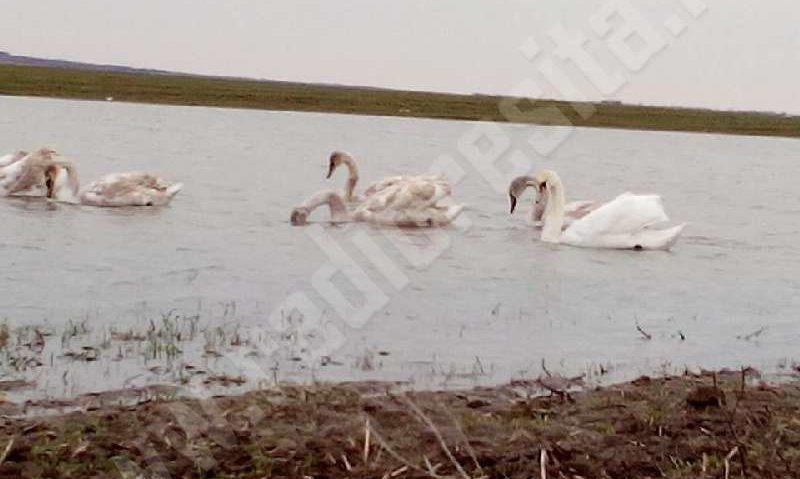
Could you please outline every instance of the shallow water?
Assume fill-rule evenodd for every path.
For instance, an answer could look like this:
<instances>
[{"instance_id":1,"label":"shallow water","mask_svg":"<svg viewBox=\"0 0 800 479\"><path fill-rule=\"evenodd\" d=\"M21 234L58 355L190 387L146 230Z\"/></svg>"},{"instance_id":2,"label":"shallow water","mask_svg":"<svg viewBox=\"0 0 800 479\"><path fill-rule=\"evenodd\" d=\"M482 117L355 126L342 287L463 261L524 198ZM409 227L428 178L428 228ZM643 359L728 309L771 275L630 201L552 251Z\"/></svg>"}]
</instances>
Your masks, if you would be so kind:
<instances>
[{"instance_id":1,"label":"shallow water","mask_svg":"<svg viewBox=\"0 0 800 479\"><path fill-rule=\"evenodd\" d=\"M113 171L146 170L183 182L186 188L169 207L161 209L96 209L52 204L36 199L0 200L0 310L13 329L34 324L52 332L42 366L20 372L3 362L4 378L27 377L38 384L31 397L64 396L166 380L139 356L75 363L60 357L66 322L86 321L94 341L107 341L110 330L147 330L150 320L171 311L248 338L246 352L209 360L208 335L182 347L176 363L204 362L206 368L251 378L410 381L414 387L450 387L503 382L513 377L538 375L544 360L551 371L604 376L608 380L661 371L747 365L776 371L798 358L800 287L800 195L795 184L800 175L800 141L785 139L576 128L549 158L538 157L529 140L534 134L561 134L566 129L430 120L103 103L0 97L0 152L48 145L73 158L84 182ZM510 217L505 184L515 173L510 157L531 168L550 167L559 171L571 199L608 199L624 191L662 193L670 218L691 223L673 252L629 252L588 250L542 244L527 222L530 198ZM344 172L326 182L327 155L334 149L349 150L360 162L363 183L391 174L424 171L450 157L455 199L469 204L459 225L438 232L327 225L320 210L312 227L292 227L287 222L290 208L318 189L344 186ZM496 164L466 159L471 144L491 156L493 146L505 152ZM306 298L323 317L290 311L286 298ZM346 274L366 275L369 294L361 294ZM358 313L373 303L375 314ZM472 143L479 130L490 134ZM492 184L491 166L500 170Z\"/></svg>"}]
</instances>

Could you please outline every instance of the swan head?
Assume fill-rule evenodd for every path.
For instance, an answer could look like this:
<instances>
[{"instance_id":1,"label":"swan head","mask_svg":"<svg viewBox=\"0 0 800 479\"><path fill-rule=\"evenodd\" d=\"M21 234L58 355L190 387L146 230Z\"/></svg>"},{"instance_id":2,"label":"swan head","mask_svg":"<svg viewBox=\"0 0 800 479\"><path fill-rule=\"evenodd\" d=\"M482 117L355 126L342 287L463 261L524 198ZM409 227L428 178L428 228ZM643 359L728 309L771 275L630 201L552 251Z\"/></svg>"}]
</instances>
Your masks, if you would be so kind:
<instances>
[{"instance_id":1,"label":"swan head","mask_svg":"<svg viewBox=\"0 0 800 479\"><path fill-rule=\"evenodd\" d=\"M29 156L36 159L41 160L52 160L59 155L56 151L50 148L46 147L42 147L34 151L29 154L23 156Z\"/></svg>"},{"instance_id":2,"label":"swan head","mask_svg":"<svg viewBox=\"0 0 800 479\"><path fill-rule=\"evenodd\" d=\"M332 222L345 222L350 220L344 200L340 194L333 190L324 190L314 194L292 210L290 218L291 224L297 226L308 224L308 218L314 210L323 205L327 205L330 211Z\"/></svg>"},{"instance_id":3,"label":"swan head","mask_svg":"<svg viewBox=\"0 0 800 479\"><path fill-rule=\"evenodd\" d=\"M534 186L534 178L529 176L521 176L513 179L509 187L510 213L513 214L516 207L518 198L522 195L527 187Z\"/></svg>"},{"instance_id":4,"label":"swan head","mask_svg":"<svg viewBox=\"0 0 800 479\"><path fill-rule=\"evenodd\" d=\"M556 188L560 183L560 178L553 170L542 170L535 175L531 186L535 186L539 195L543 195L550 189Z\"/></svg>"},{"instance_id":5,"label":"swan head","mask_svg":"<svg viewBox=\"0 0 800 479\"><path fill-rule=\"evenodd\" d=\"M351 158L349 154L341 151L334 151L329 158L329 169L326 178L330 179L337 167Z\"/></svg>"},{"instance_id":6,"label":"swan head","mask_svg":"<svg viewBox=\"0 0 800 479\"><path fill-rule=\"evenodd\" d=\"M47 147L43 147L34 152L37 154L50 158L58 154L54 149Z\"/></svg>"},{"instance_id":7,"label":"swan head","mask_svg":"<svg viewBox=\"0 0 800 479\"><path fill-rule=\"evenodd\" d=\"M310 213L309 209L304 207L297 207L292 210L290 219L290 223L294 226L300 226L308 224L308 217Z\"/></svg>"}]
</instances>

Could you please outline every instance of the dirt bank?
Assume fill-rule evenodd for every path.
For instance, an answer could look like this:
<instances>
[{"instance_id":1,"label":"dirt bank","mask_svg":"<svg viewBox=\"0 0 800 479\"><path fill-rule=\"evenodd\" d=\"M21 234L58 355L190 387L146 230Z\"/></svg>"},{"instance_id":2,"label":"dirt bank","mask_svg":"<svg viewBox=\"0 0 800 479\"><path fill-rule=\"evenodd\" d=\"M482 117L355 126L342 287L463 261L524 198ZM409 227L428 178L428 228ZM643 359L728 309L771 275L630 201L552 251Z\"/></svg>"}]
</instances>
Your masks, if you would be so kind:
<instances>
[{"instance_id":1,"label":"dirt bank","mask_svg":"<svg viewBox=\"0 0 800 479\"><path fill-rule=\"evenodd\" d=\"M4 418L0 430L0 477L299 477L473 477L630 478L664 477L673 478L783 478L800 476L800 382L771 386L761 383L753 372L722 372L659 379L641 378L630 383L566 394L569 382L557 377L465 392L398 392L384 384L353 384L282 388L208 400L157 400L133 406L115 406L57 416L20 419ZM557 392L545 397L535 395L548 388Z\"/></svg>"}]
</instances>

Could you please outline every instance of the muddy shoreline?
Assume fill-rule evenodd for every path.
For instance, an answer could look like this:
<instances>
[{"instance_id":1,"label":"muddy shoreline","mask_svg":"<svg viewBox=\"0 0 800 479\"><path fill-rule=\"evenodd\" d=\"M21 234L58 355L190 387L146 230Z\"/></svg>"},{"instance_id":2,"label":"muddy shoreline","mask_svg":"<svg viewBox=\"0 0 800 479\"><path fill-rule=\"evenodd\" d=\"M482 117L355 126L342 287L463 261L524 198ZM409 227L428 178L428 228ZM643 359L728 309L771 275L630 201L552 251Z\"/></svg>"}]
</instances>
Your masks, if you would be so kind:
<instances>
[{"instance_id":1,"label":"muddy shoreline","mask_svg":"<svg viewBox=\"0 0 800 479\"><path fill-rule=\"evenodd\" d=\"M4 416L0 428L0 477L404 477L501 477L640 478L793 477L800 468L800 382L795 380L777 385L766 384L753 369L658 378L643 377L627 383L584 390L575 389L580 381L552 375L533 381L518 381L501 387L455 392L403 392L386 383L323 384L311 386L286 385L240 395L200 400L149 398L136 405L91 407L67 414L17 419Z\"/></svg>"}]
</instances>

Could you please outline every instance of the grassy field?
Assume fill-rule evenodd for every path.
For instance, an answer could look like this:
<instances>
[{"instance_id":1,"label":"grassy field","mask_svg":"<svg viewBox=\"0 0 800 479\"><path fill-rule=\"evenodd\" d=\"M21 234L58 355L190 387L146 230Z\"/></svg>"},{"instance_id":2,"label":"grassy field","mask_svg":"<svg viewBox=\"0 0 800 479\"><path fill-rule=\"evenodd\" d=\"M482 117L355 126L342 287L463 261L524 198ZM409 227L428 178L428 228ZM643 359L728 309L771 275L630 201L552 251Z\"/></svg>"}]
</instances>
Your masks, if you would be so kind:
<instances>
[{"instance_id":1,"label":"grassy field","mask_svg":"<svg viewBox=\"0 0 800 479\"><path fill-rule=\"evenodd\" d=\"M504 97L480 95L462 95L306 84L190 76L113 73L11 65L0 65L0 95L33 96L93 100L103 100L111 96L116 101L178 105L198 105L219 107L322 112L449 119L504 121L541 124L571 124L579 126L698 132L796 137L800 136L800 118L748 112L721 112L707 110L640 106L611 103L572 103L544 100L534 102Z\"/></svg>"}]
</instances>

